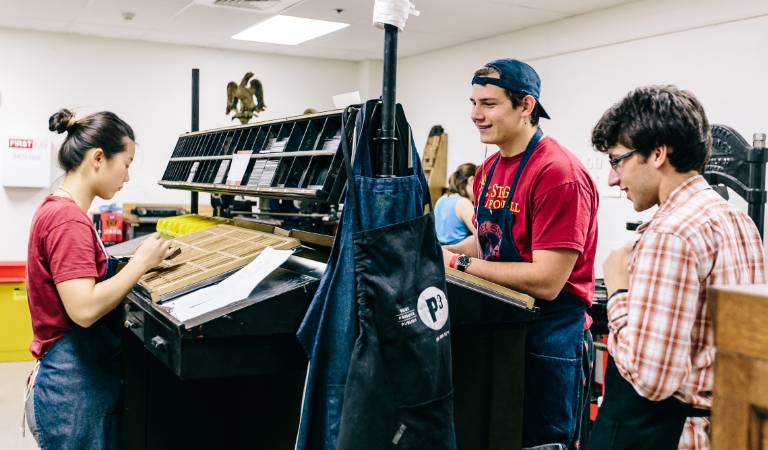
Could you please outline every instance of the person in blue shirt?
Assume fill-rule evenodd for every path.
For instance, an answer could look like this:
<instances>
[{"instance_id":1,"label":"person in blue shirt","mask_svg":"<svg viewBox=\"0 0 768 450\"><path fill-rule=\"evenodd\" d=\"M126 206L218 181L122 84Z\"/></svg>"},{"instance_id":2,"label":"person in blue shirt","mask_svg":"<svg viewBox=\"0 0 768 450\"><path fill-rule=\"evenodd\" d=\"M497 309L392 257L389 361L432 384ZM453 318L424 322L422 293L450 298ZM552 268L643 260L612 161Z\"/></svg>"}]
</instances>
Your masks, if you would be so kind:
<instances>
[{"instance_id":1,"label":"person in blue shirt","mask_svg":"<svg viewBox=\"0 0 768 450\"><path fill-rule=\"evenodd\" d=\"M471 234L476 234L476 230L472 220L474 213L474 200L473 187L477 166L471 163L464 163L449 177L449 186L445 194L438 199L435 205L435 220L438 239L441 245L452 245L458 243Z\"/></svg>"}]
</instances>

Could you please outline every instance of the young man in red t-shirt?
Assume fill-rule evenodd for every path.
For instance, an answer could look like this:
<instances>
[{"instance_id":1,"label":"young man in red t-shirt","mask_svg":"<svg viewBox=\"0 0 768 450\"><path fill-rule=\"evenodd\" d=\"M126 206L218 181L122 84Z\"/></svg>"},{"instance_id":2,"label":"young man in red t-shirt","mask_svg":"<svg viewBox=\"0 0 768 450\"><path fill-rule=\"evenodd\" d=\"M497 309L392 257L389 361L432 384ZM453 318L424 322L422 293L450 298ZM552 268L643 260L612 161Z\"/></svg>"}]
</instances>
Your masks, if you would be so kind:
<instances>
[{"instance_id":1,"label":"young man in red t-shirt","mask_svg":"<svg viewBox=\"0 0 768 450\"><path fill-rule=\"evenodd\" d=\"M594 261L597 238L597 210L599 202L596 185L577 157L554 139L544 134L538 125L539 118L550 118L539 102L540 78L528 64L512 59L492 61L474 74L471 101L473 105L471 116L483 143L498 145L499 151L486 159L477 172L474 185L476 234L457 244L444 247L445 265L534 296L541 317L527 326L523 431L523 448L567 449L575 439L577 419L582 410L584 339L588 335L585 311L591 301L594 289Z\"/></svg>"}]
</instances>

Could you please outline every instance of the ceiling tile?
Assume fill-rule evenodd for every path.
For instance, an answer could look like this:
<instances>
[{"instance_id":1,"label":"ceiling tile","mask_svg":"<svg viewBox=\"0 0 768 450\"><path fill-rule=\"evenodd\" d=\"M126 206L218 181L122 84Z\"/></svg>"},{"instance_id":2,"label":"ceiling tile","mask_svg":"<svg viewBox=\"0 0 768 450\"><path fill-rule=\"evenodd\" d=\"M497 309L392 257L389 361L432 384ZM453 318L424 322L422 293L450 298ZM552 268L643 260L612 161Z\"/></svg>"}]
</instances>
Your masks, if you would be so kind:
<instances>
[{"instance_id":1,"label":"ceiling tile","mask_svg":"<svg viewBox=\"0 0 768 450\"><path fill-rule=\"evenodd\" d=\"M11 15L24 16L30 14L34 9L31 1L27 0L0 0L0 9L3 13L0 17L7 15Z\"/></svg>"},{"instance_id":2,"label":"ceiling tile","mask_svg":"<svg viewBox=\"0 0 768 450\"><path fill-rule=\"evenodd\" d=\"M581 14L599 10L631 2L637 0L479 0L485 2L517 6L521 6L535 9L568 13L573 14Z\"/></svg>"},{"instance_id":3,"label":"ceiling tile","mask_svg":"<svg viewBox=\"0 0 768 450\"><path fill-rule=\"evenodd\" d=\"M282 53L288 46L276 44L263 43L248 41L236 40L229 37L220 38L209 46L213 47L253 52L274 53Z\"/></svg>"},{"instance_id":4,"label":"ceiling tile","mask_svg":"<svg viewBox=\"0 0 768 450\"><path fill-rule=\"evenodd\" d=\"M288 55L316 58L341 59L345 56L351 53L350 51L341 49L325 48L317 48L307 47L296 45L298 46L288 46L290 47L284 50L280 53Z\"/></svg>"},{"instance_id":5,"label":"ceiling tile","mask_svg":"<svg viewBox=\"0 0 768 450\"><path fill-rule=\"evenodd\" d=\"M471 38L441 34L421 33L410 31L407 30L398 37L398 57L406 57L442 48L449 47L472 41L474 39ZM368 51L375 51L375 48L369 48ZM383 52L383 42L381 47Z\"/></svg>"},{"instance_id":6,"label":"ceiling tile","mask_svg":"<svg viewBox=\"0 0 768 450\"><path fill-rule=\"evenodd\" d=\"M81 22L102 25L111 25L132 28L143 28L147 29L157 27L184 9L188 2L184 1L131 0L92 0L81 13L76 21ZM131 21L123 20L122 13L131 13L135 15Z\"/></svg>"},{"instance_id":7,"label":"ceiling tile","mask_svg":"<svg viewBox=\"0 0 768 450\"><path fill-rule=\"evenodd\" d=\"M113 26L82 23L75 23L70 27L69 32L77 34L90 35L113 38L136 40L141 39L150 30L144 29Z\"/></svg>"},{"instance_id":8,"label":"ceiling tile","mask_svg":"<svg viewBox=\"0 0 768 450\"><path fill-rule=\"evenodd\" d=\"M513 6L507 6L501 10L480 20L473 20L469 21L463 20L450 21L446 20L452 31L441 31L445 34L452 34L479 39L503 34L546 23L552 22L569 17L569 13L540 10Z\"/></svg>"},{"instance_id":9,"label":"ceiling tile","mask_svg":"<svg viewBox=\"0 0 768 450\"><path fill-rule=\"evenodd\" d=\"M194 34L174 32L158 31L151 31L142 37L142 40L149 41L185 45L209 46L221 40L220 37L201 34Z\"/></svg>"},{"instance_id":10,"label":"ceiling tile","mask_svg":"<svg viewBox=\"0 0 768 450\"><path fill-rule=\"evenodd\" d=\"M281 13L286 15L338 22L353 24L372 24L373 10L374 1L350 0L328 0L314 1L310 0ZM339 14L336 9L344 10Z\"/></svg>"},{"instance_id":11,"label":"ceiling tile","mask_svg":"<svg viewBox=\"0 0 768 450\"><path fill-rule=\"evenodd\" d=\"M509 5L493 3L489 1L475 0L429 0L425 2L418 1L417 8L421 14L417 17L411 16L406 25L406 30L410 24L418 22L422 17L443 20L451 20L460 19L468 22L473 21L482 21L498 14L506 9Z\"/></svg>"},{"instance_id":12,"label":"ceiling tile","mask_svg":"<svg viewBox=\"0 0 768 450\"><path fill-rule=\"evenodd\" d=\"M424 3L419 2L417 6L421 12L420 16L408 18L405 28L406 32L410 31L476 38L484 38L506 33L536 25L561 19L567 17L568 13L553 12L521 7L517 7L490 1L472 0L432 0ZM524 1L522 0L508 0L512 1Z\"/></svg>"},{"instance_id":13,"label":"ceiling tile","mask_svg":"<svg viewBox=\"0 0 768 450\"><path fill-rule=\"evenodd\" d=\"M63 21L44 19L37 19L32 28L37 31L51 32L58 33L64 33L68 32L71 27L72 22L67 21Z\"/></svg>"},{"instance_id":14,"label":"ceiling tile","mask_svg":"<svg viewBox=\"0 0 768 450\"><path fill-rule=\"evenodd\" d=\"M17 16L8 14L0 14L0 27L15 28L51 32L59 32L57 33L67 32L72 22L64 21L60 21L44 19L38 19L21 16Z\"/></svg>"},{"instance_id":15,"label":"ceiling tile","mask_svg":"<svg viewBox=\"0 0 768 450\"><path fill-rule=\"evenodd\" d=\"M54 0L28 0L25 10L30 16L38 19L61 20L67 21L76 19L79 14L88 3L89 0L64 0L60 1Z\"/></svg>"},{"instance_id":16,"label":"ceiling tile","mask_svg":"<svg viewBox=\"0 0 768 450\"><path fill-rule=\"evenodd\" d=\"M406 32L411 31L431 33L444 33L448 34L457 33L461 33L461 27L456 28L455 24L460 19L453 17L447 18L440 18L427 14L423 14L417 17L410 17L406 23L405 28Z\"/></svg>"},{"instance_id":17,"label":"ceiling tile","mask_svg":"<svg viewBox=\"0 0 768 450\"><path fill-rule=\"evenodd\" d=\"M371 25L351 25L351 26L323 36L308 41L299 45L308 47L342 49L352 51L365 51L368 47L375 46L383 46L384 35L383 31Z\"/></svg>"},{"instance_id":18,"label":"ceiling tile","mask_svg":"<svg viewBox=\"0 0 768 450\"><path fill-rule=\"evenodd\" d=\"M212 7L193 4L157 28L158 30L179 32L193 34L204 34L223 37L230 37L268 18L268 15L239 8L230 8Z\"/></svg>"}]
</instances>

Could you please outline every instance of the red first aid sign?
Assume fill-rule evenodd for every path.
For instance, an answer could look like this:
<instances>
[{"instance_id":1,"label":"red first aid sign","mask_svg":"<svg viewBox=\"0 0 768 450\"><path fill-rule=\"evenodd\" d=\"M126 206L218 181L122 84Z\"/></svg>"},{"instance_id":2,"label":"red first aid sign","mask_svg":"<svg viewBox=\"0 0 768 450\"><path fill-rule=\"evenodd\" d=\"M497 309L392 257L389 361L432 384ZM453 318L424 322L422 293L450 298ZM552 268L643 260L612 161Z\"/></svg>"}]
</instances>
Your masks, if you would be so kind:
<instances>
[{"instance_id":1,"label":"red first aid sign","mask_svg":"<svg viewBox=\"0 0 768 450\"><path fill-rule=\"evenodd\" d=\"M34 140L30 139L24 139L10 138L8 142L8 147L11 148L30 149L34 148Z\"/></svg>"},{"instance_id":2,"label":"red first aid sign","mask_svg":"<svg viewBox=\"0 0 768 450\"><path fill-rule=\"evenodd\" d=\"M51 170L51 143L49 136L32 134L25 137L18 137L25 134L14 132L0 136L0 182L1 186L48 188L52 187Z\"/></svg>"}]
</instances>

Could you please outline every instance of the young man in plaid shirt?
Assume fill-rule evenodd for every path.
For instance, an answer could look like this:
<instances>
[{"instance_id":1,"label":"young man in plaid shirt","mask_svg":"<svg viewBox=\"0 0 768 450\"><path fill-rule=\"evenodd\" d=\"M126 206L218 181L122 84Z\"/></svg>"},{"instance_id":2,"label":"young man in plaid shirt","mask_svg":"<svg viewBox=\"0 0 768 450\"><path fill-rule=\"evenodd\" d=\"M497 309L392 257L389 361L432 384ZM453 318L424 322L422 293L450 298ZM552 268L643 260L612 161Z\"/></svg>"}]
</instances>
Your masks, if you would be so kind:
<instances>
[{"instance_id":1,"label":"young man in plaid shirt","mask_svg":"<svg viewBox=\"0 0 768 450\"><path fill-rule=\"evenodd\" d=\"M608 154L612 168L608 184L621 187L638 212L660 206L651 221L638 227L639 239L613 251L603 264L605 283L611 297L608 304L610 358L605 379L606 391L589 443L589 449L708 449L709 413L712 405L714 340L707 299L707 288L713 284L744 284L765 283L763 248L756 226L748 216L721 198L701 176L709 159L712 139L704 109L692 93L670 86L649 86L636 89L605 113L593 130L592 143L596 150Z\"/></svg>"}]
</instances>

